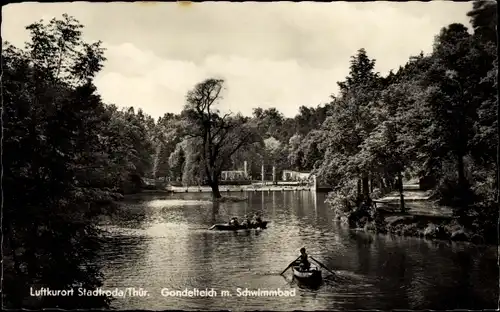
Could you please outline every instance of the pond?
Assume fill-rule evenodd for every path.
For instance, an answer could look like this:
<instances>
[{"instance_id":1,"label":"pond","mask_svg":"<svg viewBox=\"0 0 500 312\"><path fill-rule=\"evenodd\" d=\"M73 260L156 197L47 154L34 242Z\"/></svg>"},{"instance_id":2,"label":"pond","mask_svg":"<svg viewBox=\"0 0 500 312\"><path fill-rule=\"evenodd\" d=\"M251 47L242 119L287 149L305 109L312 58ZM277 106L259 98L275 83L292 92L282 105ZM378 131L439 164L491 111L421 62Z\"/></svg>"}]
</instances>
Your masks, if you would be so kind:
<instances>
[{"instance_id":1,"label":"pond","mask_svg":"<svg viewBox=\"0 0 500 312\"><path fill-rule=\"evenodd\" d=\"M497 308L498 282L497 249L493 247L477 246L464 243L435 242L418 239L369 234L348 229L333 220L332 211L324 202L325 194L303 191L289 192L260 192L240 194L249 198L245 202L223 203L216 209L210 201L210 194L196 193L141 197L123 202L118 212L103 223L109 231L101 255L105 288L141 288L148 291L148 296L123 297L114 299L113 307L118 309L247 310L332 310L365 309L491 309ZM323 270L324 284L318 289L299 288L292 279L290 269L282 277L280 273L298 256L300 247L306 247L308 253L334 271L334 276ZM262 213L263 219L270 221L268 229L236 232L208 231L212 223L224 223L232 216L241 216L258 211ZM171 290L215 289L217 296L182 297L161 295L164 288ZM268 290L295 291L295 296L240 296L246 288L250 290Z\"/></svg>"}]
</instances>

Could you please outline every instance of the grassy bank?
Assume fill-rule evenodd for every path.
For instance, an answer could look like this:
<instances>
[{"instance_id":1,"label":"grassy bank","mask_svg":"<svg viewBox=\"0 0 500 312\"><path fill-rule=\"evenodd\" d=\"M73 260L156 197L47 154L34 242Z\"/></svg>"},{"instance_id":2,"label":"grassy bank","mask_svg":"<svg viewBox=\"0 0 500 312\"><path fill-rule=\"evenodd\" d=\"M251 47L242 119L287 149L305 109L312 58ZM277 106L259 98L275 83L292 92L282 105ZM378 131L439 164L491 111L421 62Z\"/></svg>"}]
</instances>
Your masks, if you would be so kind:
<instances>
[{"instance_id":1,"label":"grassy bank","mask_svg":"<svg viewBox=\"0 0 500 312\"><path fill-rule=\"evenodd\" d=\"M366 202L354 202L352 194L345 195L337 193L330 193L327 201L332 207L338 218L344 223L348 224L350 228L359 229L376 233L452 241L459 241L492 245L497 244L498 236L491 230L498 221L498 212L488 210L488 206L473 203L468 205L466 213L458 214L459 209L454 206L432 198L433 192L407 188L410 185L404 185L405 211L401 213L398 193L393 191L384 195L371 194L377 204Z\"/></svg>"},{"instance_id":2,"label":"grassy bank","mask_svg":"<svg viewBox=\"0 0 500 312\"><path fill-rule=\"evenodd\" d=\"M393 235L417 237L429 239L433 239L469 242L479 244L484 244L485 240L482 236L475 233L471 230L466 229L453 218L433 216L427 216L405 215L401 214L397 215L391 214L378 213L372 221L367 220L363 227L366 231Z\"/></svg>"},{"instance_id":3,"label":"grassy bank","mask_svg":"<svg viewBox=\"0 0 500 312\"><path fill-rule=\"evenodd\" d=\"M363 216L353 217L352 215L340 218L343 222L348 223L351 228L363 229L368 232L421 238L430 239L468 242L476 244L494 244L494 242L488 241L481 235L477 234L474 230L466 228L458 223L457 219L446 216L414 215L406 213L401 213L381 212L377 211L372 214L367 214Z\"/></svg>"}]
</instances>

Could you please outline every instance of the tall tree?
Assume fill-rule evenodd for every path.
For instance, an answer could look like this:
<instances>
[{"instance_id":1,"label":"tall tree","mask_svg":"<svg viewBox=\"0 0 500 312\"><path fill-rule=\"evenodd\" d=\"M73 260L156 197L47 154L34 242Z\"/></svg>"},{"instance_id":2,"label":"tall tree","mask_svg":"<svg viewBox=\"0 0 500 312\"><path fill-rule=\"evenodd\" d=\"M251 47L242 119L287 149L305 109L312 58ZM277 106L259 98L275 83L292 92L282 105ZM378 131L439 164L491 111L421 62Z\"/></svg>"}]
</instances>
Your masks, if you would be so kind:
<instances>
[{"instance_id":1,"label":"tall tree","mask_svg":"<svg viewBox=\"0 0 500 312\"><path fill-rule=\"evenodd\" d=\"M2 54L3 82L3 136L2 154L4 237L3 253L4 267L4 305L13 308L52 308L57 307L62 309L107 307L110 300L106 297L43 297L38 300L29 297L29 286L41 286L53 289L68 289L80 287L93 289L102 285L96 260L95 250L99 247L98 232L92 218L100 209L99 201L110 197L110 184L103 174L107 165L105 139L99 134L109 117L92 83L93 78L101 68L104 58L100 43L85 43L81 37L81 25L73 18L63 14L62 19L54 19L47 23L40 21L27 27L30 34L30 40L23 51L4 43Z\"/></svg>"},{"instance_id":2,"label":"tall tree","mask_svg":"<svg viewBox=\"0 0 500 312\"><path fill-rule=\"evenodd\" d=\"M497 42L497 26L498 22L497 17L497 1L489 0L474 0L473 3L473 9L467 13L471 20L475 35L481 38L481 40L493 42Z\"/></svg>"},{"instance_id":3,"label":"tall tree","mask_svg":"<svg viewBox=\"0 0 500 312\"><path fill-rule=\"evenodd\" d=\"M170 155L168 159L168 164L171 171L172 177L174 181L182 180L185 166L186 164L186 153L185 151L188 147L185 140L184 140L176 144L174 151Z\"/></svg>"},{"instance_id":4,"label":"tall tree","mask_svg":"<svg viewBox=\"0 0 500 312\"><path fill-rule=\"evenodd\" d=\"M234 116L229 113L222 115L216 108L217 101L221 99L221 93L223 89L223 80L217 79L208 79L195 86L193 90L189 91L187 95L187 103L182 113L185 124L184 123L185 134L199 142L200 150L200 158L208 184L212 187L212 193L214 198L220 198L219 183L221 173L230 162L231 157L240 149L246 145L256 142L258 138L256 131L256 125L252 124L249 119L239 115Z\"/></svg>"},{"instance_id":5,"label":"tall tree","mask_svg":"<svg viewBox=\"0 0 500 312\"><path fill-rule=\"evenodd\" d=\"M433 63L423 79L424 84L427 88L427 101L430 106L433 121L439 127L434 127L435 131L432 137L439 142L439 146L427 147L427 152L432 160L429 164L442 164L450 159L455 166L456 178L456 183L452 182L455 178L451 176L443 176L443 181L448 187L450 191L456 193L455 199L450 204L461 208L456 211L464 218L467 213L467 209L473 200L470 190L470 181L467 177L467 167L465 161L466 156L472 151L471 144L474 136L478 110L482 103L482 94L484 89L481 85L483 78L488 72L494 60L477 47L475 38L468 33L466 27L460 24L452 24L442 30L436 38L432 57ZM443 170L439 166L436 170Z\"/></svg>"},{"instance_id":6,"label":"tall tree","mask_svg":"<svg viewBox=\"0 0 500 312\"><path fill-rule=\"evenodd\" d=\"M343 154L348 157L354 155L360 151L359 147L370 132L376 126L372 116L372 107L376 102L379 95L379 75L374 70L375 60L369 59L364 49L360 49L356 55L351 58L350 72L345 81L337 83L340 89L340 97L334 98L330 106L330 111L331 115L326 119L323 125L323 129L327 132L325 144L325 158L331 158L343 159L339 154ZM368 197L369 191L369 172L370 168L365 168L352 164L345 164L343 175L355 177L360 180L358 184L358 190ZM323 162L322 167L318 170L327 176L333 176L325 171L330 170L339 170L339 168L332 167L333 163Z\"/></svg>"},{"instance_id":7,"label":"tall tree","mask_svg":"<svg viewBox=\"0 0 500 312\"><path fill-rule=\"evenodd\" d=\"M165 180L169 177L174 179L174 180L178 178L182 169L174 164L172 167L169 160L177 145L181 142L181 138L178 132L178 128L179 116L169 113L159 118L159 119L155 126L154 135L154 141L156 145L155 162L155 166L154 173L156 177L161 177ZM182 166L183 159L179 165ZM177 174L173 173L177 170Z\"/></svg>"}]
</instances>

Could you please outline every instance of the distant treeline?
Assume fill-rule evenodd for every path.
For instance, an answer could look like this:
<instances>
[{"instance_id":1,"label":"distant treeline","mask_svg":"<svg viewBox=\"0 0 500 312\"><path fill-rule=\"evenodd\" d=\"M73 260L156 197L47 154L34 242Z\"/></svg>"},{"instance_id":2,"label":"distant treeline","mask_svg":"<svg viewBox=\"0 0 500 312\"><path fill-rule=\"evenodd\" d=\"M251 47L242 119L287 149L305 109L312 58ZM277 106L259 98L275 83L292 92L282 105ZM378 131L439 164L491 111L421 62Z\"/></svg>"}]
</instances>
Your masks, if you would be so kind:
<instances>
[{"instance_id":1,"label":"distant treeline","mask_svg":"<svg viewBox=\"0 0 500 312\"><path fill-rule=\"evenodd\" d=\"M106 59L100 43L82 42L82 24L67 15L48 23L38 22L28 26L31 38L23 50L3 42L2 58L3 76L3 141L2 148L4 239L4 298L6 307L57 307L65 309L108 307L109 298L69 297L29 297L29 287L38 285L60 290L80 286L90 289L101 285L100 272L95 260L100 241L95 219L109 203L124 194L139 191L144 177L164 177L189 183L207 178L217 196L221 170L240 168L246 159L252 177L259 176L262 163L276 166L278 176L283 169L315 172L322 183L333 186L329 202L341 213L354 210L361 200L376 191L393 189L405 174L420 177L432 176L435 183L434 190L441 201L456 208L456 214L468 226L485 236L496 236L496 223L498 219L496 149L498 137L497 111L496 2L475 1L470 16L474 30L472 35L460 24L449 25L437 34L432 54L412 57L405 65L383 77L374 71L374 62L363 48L352 58L349 76L338 84L341 91L328 102L315 108L301 107L296 118L286 118L275 108L266 109L256 108L252 116L224 115L211 107L217 100L224 81L209 79L195 86L188 94L186 107L181 114L166 114L157 120L134 108L122 109L104 103L97 93L93 81Z\"/></svg>"}]
</instances>

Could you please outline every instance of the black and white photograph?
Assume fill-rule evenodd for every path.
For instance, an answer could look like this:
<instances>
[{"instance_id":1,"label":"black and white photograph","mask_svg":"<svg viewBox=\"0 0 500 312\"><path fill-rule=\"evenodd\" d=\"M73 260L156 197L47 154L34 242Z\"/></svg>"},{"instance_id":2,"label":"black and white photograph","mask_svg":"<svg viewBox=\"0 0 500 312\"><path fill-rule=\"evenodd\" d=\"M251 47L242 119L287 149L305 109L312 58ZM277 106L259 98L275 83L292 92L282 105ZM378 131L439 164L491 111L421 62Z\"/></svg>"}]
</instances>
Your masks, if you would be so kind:
<instances>
[{"instance_id":1,"label":"black and white photograph","mask_svg":"<svg viewBox=\"0 0 500 312\"><path fill-rule=\"evenodd\" d=\"M240 311L499 310L499 138L497 1L476 0L468 2L439 1L293 2L83 2L23 2L2 4L1 140L2 304L3 309Z\"/></svg>"}]
</instances>

